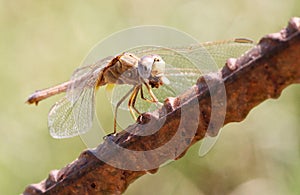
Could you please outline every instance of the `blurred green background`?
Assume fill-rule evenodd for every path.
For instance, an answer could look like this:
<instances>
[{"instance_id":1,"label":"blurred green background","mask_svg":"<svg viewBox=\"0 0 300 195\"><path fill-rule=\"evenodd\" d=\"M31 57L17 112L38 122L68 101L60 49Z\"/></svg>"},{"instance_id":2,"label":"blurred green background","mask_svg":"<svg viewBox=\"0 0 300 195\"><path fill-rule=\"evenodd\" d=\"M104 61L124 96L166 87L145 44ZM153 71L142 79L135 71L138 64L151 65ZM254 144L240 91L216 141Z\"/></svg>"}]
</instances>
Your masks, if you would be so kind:
<instances>
[{"instance_id":1,"label":"blurred green background","mask_svg":"<svg viewBox=\"0 0 300 195\"><path fill-rule=\"evenodd\" d=\"M96 43L115 32L132 26L149 24L170 26L186 32L197 38L200 42L227 39L238 37L247 37L257 41L266 34L276 32L285 27L290 18L300 13L300 2L296 0L281 1L277 0L217 1L218 0L186 1L182 0L166 1L153 0L145 2L136 0L118 1L37 1L32 0L18 1L8 1L0 0L0 80L1 93L0 100L1 109L0 116L0 194L20 194L28 184L39 182L48 176L49 170L60 169L75 159L85 147L79 137L57 141L49 135L47 127L47 115L51 106L59 97L49 99L38 106L29 106L24 103L29 94L38 89L48 87L68 79L73 71ZM164 166L157 174L144 176L131 185L125 194L271 194L300 194L300 158L299 154L300 128L299 118L300 114L300 86L295 85L287 88L278 100L267 100L251 111L245 121L226 126L213 150L203 158L198 157L199 144L192 147L184 158Z\"/></svg>"}]
</instances>

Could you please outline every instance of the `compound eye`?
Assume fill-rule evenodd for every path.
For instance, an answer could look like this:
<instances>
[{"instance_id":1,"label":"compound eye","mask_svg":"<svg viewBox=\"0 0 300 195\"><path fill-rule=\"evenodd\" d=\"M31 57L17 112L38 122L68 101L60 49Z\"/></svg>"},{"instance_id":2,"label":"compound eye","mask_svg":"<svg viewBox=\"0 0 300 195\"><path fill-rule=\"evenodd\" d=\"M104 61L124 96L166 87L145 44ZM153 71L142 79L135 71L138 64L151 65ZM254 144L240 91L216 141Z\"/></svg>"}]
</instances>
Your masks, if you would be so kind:
<instances>
[{"instance_id":1,"label":"compound eye","mask_svg":"<svg viewBox=\"0 0 300 195\"><path fill-rule=\"evenodd\" d=\"M163 59L159 56L155 56L153 65L152 69L152 73L150 73L154 76L158 77L164 74L165 70L165 63Z\"/></svg>"},{"instance_id":2,"label":"compound eye","mask_svg":"<svg viewBox=\"0 0 300 195\"><path fill-rule=\"evenodd\" d=\"M141 58L138 63L138 70L140 77L145 78L143 79L147 79L149 78L151 73L152 67L154 60L154 58L150 56L145 56Z\"/></svg>"}]
</instances>

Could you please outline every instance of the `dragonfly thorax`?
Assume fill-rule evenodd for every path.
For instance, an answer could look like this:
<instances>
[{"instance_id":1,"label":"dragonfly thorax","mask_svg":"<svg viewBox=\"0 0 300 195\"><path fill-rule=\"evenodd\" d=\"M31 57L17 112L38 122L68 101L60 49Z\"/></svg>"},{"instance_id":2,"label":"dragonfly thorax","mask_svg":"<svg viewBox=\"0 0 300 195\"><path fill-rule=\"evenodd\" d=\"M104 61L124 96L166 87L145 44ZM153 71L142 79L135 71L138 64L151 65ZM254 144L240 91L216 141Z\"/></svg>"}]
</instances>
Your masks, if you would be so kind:
<instances>
[{"instance_id":1,"label":"dragonfly thorax","mask_svg":"<svg viewBox=\"0 0 300 195\"><path fill-rule=\"evenodd\" d=\"M137 70L139 58L133 54L129 53L124 53L114 58L110 63L103 71L101 74L100 79L99 86L101 86L107 84L129 84L134 85L138 83L139 74L138 74Z\"/></svg>"}]
</instances>

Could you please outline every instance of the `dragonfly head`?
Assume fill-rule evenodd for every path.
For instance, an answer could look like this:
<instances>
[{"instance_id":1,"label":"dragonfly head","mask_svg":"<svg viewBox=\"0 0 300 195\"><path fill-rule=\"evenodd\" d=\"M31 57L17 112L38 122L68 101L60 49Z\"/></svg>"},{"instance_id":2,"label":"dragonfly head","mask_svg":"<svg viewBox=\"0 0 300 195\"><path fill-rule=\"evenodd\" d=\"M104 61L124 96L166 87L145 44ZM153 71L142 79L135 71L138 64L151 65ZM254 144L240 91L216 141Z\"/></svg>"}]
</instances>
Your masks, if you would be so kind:
<instances>
[{"instance_id":1,"label":"dragonfly head","mask_svg":"<svg viewBox=\"0 0 300 195\"><path fill-rule=\"evenodd\" d=\"M167 84L168 84L169 81L168 80L164 75L165 71L165 61L158 55L145 55L147 56L143 56L139 61L138 66L138 70L140 77L142 77L144 79L149 79L156 80L161 83L160 85L164 83Z\"/></svg>"}]
</instances>

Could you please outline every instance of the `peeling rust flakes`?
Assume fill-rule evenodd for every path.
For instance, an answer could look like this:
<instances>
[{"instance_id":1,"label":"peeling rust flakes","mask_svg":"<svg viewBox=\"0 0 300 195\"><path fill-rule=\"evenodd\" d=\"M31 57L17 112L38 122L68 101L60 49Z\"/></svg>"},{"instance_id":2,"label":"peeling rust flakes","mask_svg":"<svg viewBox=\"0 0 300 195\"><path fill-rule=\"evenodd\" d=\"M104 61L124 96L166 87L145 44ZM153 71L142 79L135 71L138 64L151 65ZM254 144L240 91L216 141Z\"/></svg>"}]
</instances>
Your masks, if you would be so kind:
<instances>
[{"instance_id":1,"label":"peeling rust flakes","mask_svg":"<svg viewBox=\"0 0 300 195\"><path fill-rule=\"evenodd\" d=\"M236 70L238 68L237 59L233 58L229 58L226 62L226 64L225 64L228 69L232 71Z\"/></svg>"},{"instance_id":2,"label":"peeling rust flakes","mask_svg":"<svg viewBox=\"0 0 300 195\"><path fill-rule=\"evenodd\" d=\"M156 172L160 169L159 168L155 168L157 169L147 170L147 173L153 174L158 173Z\"/></svg>"},{"instance_id":3,"label":"peeling rust flakes","mask_svg":"<svg viewBox=\"0 0 300 195\"><path fill-rule=\"evenodd\" d=\"M141 125L147 124L148 123L154 118L156 118L152 116L151 113L142 113L137 119L137 123Z\"/></svg>"},{"instance_id":4,"label":"peeling rust flakes","mask_svg":"<svg viewBox=\"0 0 300 195\"><path fill-rule=\"evenodd\" d=\"M169 113L173 111L179 107L180 105L180 99L178 98L168 97L164 102L164 106L168 114Z\"/></svg>"}]
</instances>

